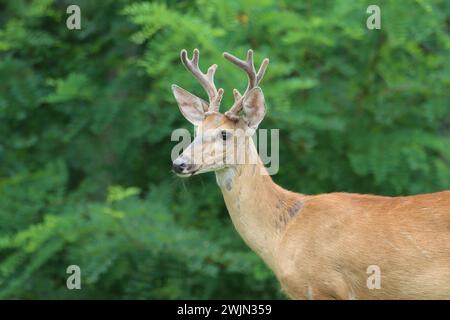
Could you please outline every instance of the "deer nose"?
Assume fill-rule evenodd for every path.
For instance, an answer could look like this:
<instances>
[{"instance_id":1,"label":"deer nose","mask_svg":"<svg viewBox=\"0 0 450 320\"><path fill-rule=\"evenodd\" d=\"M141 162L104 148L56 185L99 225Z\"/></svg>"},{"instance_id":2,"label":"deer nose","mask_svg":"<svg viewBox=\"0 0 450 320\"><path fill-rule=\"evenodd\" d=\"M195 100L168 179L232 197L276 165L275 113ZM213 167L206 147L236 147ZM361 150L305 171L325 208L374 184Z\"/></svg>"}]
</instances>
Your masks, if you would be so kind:
<instances>
[{"instance_id":1,"label":"deer nose","mask_svg":"<svg viewBox=\"0 0 450 320\"><path fill-rule=\"evenodd\" d=\"M173 163L172 168L175 173L181 173L186 170L186 171L190 169L191 165L189 165L185 159L183 159L177 158Z\"/></svg>"}]
</instances>

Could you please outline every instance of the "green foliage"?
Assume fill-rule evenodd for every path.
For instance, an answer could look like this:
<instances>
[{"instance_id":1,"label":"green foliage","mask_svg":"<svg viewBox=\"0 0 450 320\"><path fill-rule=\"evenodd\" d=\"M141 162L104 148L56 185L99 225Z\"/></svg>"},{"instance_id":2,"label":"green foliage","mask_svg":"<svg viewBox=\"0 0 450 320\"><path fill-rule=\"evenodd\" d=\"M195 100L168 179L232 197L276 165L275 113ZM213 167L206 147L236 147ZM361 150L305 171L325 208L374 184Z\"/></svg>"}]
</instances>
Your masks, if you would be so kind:
<instances>
[{"instance_id":1,"label":"green foliage","mask_svg":"<svg viewBox=\"0 0 450 320\"><path fill-rule=\"evenodd\" d=\"M13 0L0 3L0 205L0 298L143 298L283 298L273 274L243 243L233 228L212 173L182 181L170 174L171 131L188 125L178 111L169 86L176 83L203 97L200 87L179 62L179 49L200 48L202 67L218 62L217 81L226 91L223 107L232 105L232 87L244 88L245 76L220 56L224 50L242 56L249 47L255 49L255 60L270 57L271 63L262 85L268 106L264 128L280 128L280 171L273 179L287 188L305 193L340 191L394 195L431 192L450 188L450 8L445 0L399 1L283 1L267 0L221 1L217 0L136 2L129 0L79 1ZM82 290L68 290L65 285L67 267L72 264L80 265L82 273ZM68 30L65 23L67 6L75 3L81 7L82 30ZM366 7L378 3L382 13L382 30L366 29Z\"/></svg>"}]
</instances>

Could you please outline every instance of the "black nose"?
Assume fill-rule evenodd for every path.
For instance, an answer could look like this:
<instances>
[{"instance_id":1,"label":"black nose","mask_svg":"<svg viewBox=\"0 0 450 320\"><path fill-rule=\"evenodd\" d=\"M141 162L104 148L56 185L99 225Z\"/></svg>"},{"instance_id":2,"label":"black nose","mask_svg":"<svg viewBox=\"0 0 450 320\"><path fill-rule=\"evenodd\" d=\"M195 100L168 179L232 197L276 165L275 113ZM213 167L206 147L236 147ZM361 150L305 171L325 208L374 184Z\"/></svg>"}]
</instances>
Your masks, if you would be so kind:
<instances>
[{"instance_id":1,"label":"black nose","mask_svg":"<svg viewBox=\"0 0 450 320\"><path fill-rule=\"evenodd\" d=\"M184 170L189 168L188 164L185 162L176 163L174 162L172 166L173 171L176 173L182 173L183 171Z\"/></svg>"}]
</instances>

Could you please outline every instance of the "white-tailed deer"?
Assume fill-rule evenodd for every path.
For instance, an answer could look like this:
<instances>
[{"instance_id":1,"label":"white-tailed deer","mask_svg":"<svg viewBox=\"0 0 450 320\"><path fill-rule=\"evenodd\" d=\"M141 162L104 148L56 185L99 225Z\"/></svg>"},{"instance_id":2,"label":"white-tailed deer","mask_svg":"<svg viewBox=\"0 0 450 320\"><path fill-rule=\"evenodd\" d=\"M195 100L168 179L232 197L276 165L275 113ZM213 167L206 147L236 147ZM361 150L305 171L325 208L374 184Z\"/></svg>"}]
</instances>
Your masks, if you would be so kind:
<instances>
[{"instance_id":1,"label":"white-tailed deer","mask_svg":"<svg viewBox=\"0 0 450 320\"><path fill-rule=\"evenodd\" d=\"M281 284L283 290L290 298L299 299L450 299L450 191L412 196L394 197L341 193L306 195L288 191L275 184L266 172L251 138L247 137L237 143L233 133L238 130L256 129L266 113L263 93L258 86L264 75L269 61L265 59L257 73L253 64L253 52L249 50L245 62L225 52L225 58L244 70L248 76L248 85L244 95L234 90L235 102L229 111L224 114L218 113L223 91L215 87L213 79L217 66L211 66L205 75L199 68L199 51L195 48L192 59L188 59L187 52L181 50L181 59L186 68L196 77L208 94L209 103L174 85L172 89L181 111L188 121L197 126L195 138L191 144L173 163L173 170L180 176L186 177L204 172L214 171L234 226L250 248L256 252L274 272ZM367 284L372 266L380 271L381 280L380 287L374 288ZM248 158L258 159L253 163L238 163L229 161L239 150Z\"/></svg>"}]
</instances>

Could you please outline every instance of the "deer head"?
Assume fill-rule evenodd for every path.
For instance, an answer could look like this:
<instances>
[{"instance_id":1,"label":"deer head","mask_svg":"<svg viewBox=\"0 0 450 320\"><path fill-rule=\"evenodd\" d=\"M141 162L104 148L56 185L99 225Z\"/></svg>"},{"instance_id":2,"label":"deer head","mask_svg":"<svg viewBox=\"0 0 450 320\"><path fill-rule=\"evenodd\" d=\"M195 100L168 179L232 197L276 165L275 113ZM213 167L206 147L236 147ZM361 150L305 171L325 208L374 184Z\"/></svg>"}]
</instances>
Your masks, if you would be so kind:
<instances>
[{"instance_id":1,"label":"deer head","mask_svg":"<svg viewBox=\"0 0 450 320\"><path fill-rule=\"evenodd\" d=\"M234 102L231 108L223 114L219 112L220 104L224 92L222 88L217 89L214 83L214 75L217 68L216 64L210 66L205 74L199 69L199 50L195 48L192 59L188 58L186 50L181 50L181 60L184 65L200 83L208 95L209 103L198 97L175 85L171 86L180 110L184 117L196 127L196 135L193 141L173 163L173 171L180 176L189 176L205 172L219 170L242 162L240 155L245 155L251 139L248 139L255 130L264 117L266 108L262 91L258 86L264 75L270 60L264 59L258 71L255 70L252 50L248 50L247 57L244 61L228 53L223 54L225 58L246 72L248 77L248 83L246 91L241 95L237 89L233 89Z\"/></svg>"}]
</instances>

